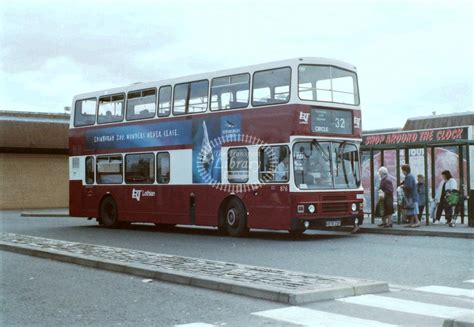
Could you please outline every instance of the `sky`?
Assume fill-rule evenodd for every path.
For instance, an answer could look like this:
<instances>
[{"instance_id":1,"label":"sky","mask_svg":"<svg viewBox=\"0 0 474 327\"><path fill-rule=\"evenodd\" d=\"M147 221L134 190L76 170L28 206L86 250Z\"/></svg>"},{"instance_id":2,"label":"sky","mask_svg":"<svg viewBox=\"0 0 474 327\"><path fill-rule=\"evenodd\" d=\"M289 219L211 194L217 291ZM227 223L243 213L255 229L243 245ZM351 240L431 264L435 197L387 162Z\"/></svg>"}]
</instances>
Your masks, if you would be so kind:
<instances>
[{"instance_id":1,"label":"sky","mask_svg":"<svg viewBox=\"0 0 474 327\"><path fill-rule=\"evenodd\" d=\"M359 1L235 0L111 1L0 1L0 110L64 112L64 106L70 106L75 94L127 85L137 82L146 82L305 56L330 58L345 61L357 67L364 130L402 127L408 117L471 111L473 100L473 2L457 0L437 1L405 1L397 0Z\"/></svg>"}]
</instances>

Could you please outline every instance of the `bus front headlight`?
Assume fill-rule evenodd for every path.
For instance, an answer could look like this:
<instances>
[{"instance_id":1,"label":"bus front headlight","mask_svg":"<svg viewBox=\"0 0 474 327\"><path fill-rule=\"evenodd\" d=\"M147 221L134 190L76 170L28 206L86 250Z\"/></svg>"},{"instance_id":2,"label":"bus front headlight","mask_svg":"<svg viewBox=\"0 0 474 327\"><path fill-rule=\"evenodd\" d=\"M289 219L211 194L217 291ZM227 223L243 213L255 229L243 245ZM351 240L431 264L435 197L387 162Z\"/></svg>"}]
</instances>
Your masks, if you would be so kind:
<instances>
[{"instance_id":1,"label":"bus front headlight","mask_svg":"<svg viewBox=\"0 0 474 327\"><path fill-rule=\"evenodd\" d=\"M309 213L313 213L317 210L316 209L315 205L311 204L308 206L308 209Z\"/></svg>"},{"instance_id":2,"label":"bus front headlight","mask_svg":"<svg viewBox=\"0 0 474 327\"><path fill-rule=\"evenodd\" d=\"M352 203L351 207L352 211L357 211L357 204L356 203Z\"/></svg>"}]
</instances>

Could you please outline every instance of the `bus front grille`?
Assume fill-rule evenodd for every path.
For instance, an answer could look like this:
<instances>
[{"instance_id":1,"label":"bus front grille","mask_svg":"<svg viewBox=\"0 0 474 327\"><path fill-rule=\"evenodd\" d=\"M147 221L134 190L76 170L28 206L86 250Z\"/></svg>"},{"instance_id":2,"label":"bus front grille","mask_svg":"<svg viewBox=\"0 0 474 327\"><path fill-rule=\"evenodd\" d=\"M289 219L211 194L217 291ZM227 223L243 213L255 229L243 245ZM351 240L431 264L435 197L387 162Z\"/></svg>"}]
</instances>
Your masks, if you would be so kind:
<instances>
[{"instance_id":1,"label":"bus front grille","mask_svg":"<svg viewBox=\"0 0 474 327\"><path fill-rule=\"evenodd\" d=\"M347 197L346 195L327 195L322 197L322 213L328 213L345 212L348 210L348 206Z\"/></svg>"},{"instance_id":2,"label":"bus front grille","mask_svg":"<svg viewBox=\"0 0 474 327\"><path fill-rule=\"evenodd\" d=\"M344 202L342 203L322 203L322 213L345 212L348 210L348 203Z\"/></svg>"}]
</instances>

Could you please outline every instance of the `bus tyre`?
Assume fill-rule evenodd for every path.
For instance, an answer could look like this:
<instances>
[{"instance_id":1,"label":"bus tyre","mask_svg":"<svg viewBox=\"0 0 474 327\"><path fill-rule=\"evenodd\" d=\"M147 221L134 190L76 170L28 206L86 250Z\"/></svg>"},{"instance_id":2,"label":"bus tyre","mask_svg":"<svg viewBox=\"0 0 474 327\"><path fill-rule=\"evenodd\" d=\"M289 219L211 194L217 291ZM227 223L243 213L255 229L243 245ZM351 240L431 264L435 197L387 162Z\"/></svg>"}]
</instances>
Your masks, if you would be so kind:
<instances>
[{"instance_id":1,"label":"bus tyre","mask_svg":"<svg viewBox=\"0 0 474 327\"><path fill-rule=\"evenodd\" d=\"M230 236L235 237L239 237L243 236L248 232L247 223L247 217L246 210L244 206L240 200L234 198L229 201L227 205L225 213L225 224L227 232Z\"/></svg>"},{"instance_id":2,"label":"bus tyre","mask_svg":"<svg viewBox=\"0 0 474 327\"><path fill-rule=\"evenodd\" d=\"M100 206L100 220L103 225L108 228L117 228L121 225L118 219L118 213L117 206L114 200L111 196L107 196L109 197L104 198Z\"/></svg>"}]
</instances>

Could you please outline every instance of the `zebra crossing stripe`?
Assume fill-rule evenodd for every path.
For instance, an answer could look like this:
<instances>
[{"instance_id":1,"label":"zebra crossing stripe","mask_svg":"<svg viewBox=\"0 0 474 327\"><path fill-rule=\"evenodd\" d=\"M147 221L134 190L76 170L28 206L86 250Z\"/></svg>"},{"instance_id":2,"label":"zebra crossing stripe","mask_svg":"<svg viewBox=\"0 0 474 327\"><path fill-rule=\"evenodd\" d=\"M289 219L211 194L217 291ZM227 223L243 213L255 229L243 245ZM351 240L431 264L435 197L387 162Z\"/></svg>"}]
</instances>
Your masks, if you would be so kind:
<instances>
[{"instance_id":1,"label":"zebra crossing stripe","mask_svg":"<svg viewBox=\"0 0 474 327\"><path fill-rule=\"evenodd\" d=\"M408 300L404 300L396 298L373 295L362 295L353 297L338 299L337 301L354 304L394 311L402 312L446 319L466 315L474 315L474 310L425 303Z\"/></svg>"},{"instance_id":2,"label":"zebra crossing stripe","mask_svg":"<svg viewBox=\"0 0 474 327\"><path fill-rule=\"evenodd\" d=\"M289 323L310 327L314 326L327 327L345 326L358 327L392 327L397 325L386 324L378 321L362 319L343 315L320 311L294 306L292 307L288 307L252 313L254 315L279 321Z\"/></svg>"},{"instance_id":3,"label":"zebra crossing stripe","mask_svg":"<svg viewBox=\"0 0 474 327\"><path fill-rule=\"evenodd\" d=\"M462 296L472 298L474 298L474 290L460 288L456 288L441 286L428 286L424 287L416 288L413 290L419 291L433 293L444 295L455 296Z\"/></svg>"},{"instance_id":4,"label":"zebra crossing stripe","mask_svg":"<svg viewBox=\"0 0 474 327\"><path fill-rule=\"evenodd\" d=\"M467 280L463 282L467 283L474 283L474 279L470 279L472 280Z\"/></svg>"}]
</instances>

